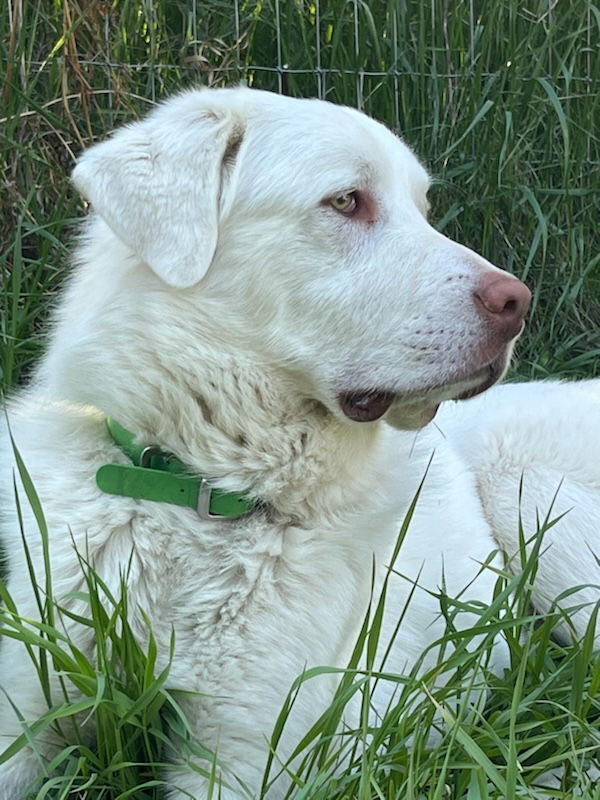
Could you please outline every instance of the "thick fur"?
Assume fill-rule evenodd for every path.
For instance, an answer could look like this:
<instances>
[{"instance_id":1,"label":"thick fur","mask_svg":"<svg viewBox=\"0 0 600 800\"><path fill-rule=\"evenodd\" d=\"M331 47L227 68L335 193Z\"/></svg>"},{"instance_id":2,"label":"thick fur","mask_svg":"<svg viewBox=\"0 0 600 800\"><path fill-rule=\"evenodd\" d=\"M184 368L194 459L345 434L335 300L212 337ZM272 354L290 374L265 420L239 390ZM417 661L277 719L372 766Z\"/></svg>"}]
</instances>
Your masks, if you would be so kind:
<instances>
[{"instance_id":1,"label":"thick fur","mask_svg":"<svg viewBox=\"0 0 600 800\"><path fill-rule=\"evenodd\" d=\"M474 303L474 292L487 282L512 280L476 254L438 234L426 221L428 175L405 145L382 126L347 108L239 89L186 93L84 154L74 173L75 183L91 202L94 213L80 242L75 273L56 314L49 349L30 388L10 402L8 416L15 440L32 477L48 520L54 593L68 605L82 581L75 550L86 554L112 590L127 567L132 626L144 637L142 610L149 614L164 664L172 630L177 638L169 685L204 694L186 708L198 738L217 751L231 785L236 775L256 793L267 756L267 739L291 683L307 666L346 665L371 593L373 563L379 587L406 511L432 460L390 589L384 645L417 581L418 585L386 667L406 672L444 629L435 594L444 581L446 591L487 602L497 576L482 565L498 544L517 550L518 477L539 455L546 502L572 463L567 421L556 424L557 410L544 414L545 442L555 441L555 460L528 442L544 405L527 388L492 390L483 414L477 400L441 412L440 422L427 425L440 401L483 389L503 372L515 336ZM144 441L161 447L225 490L246 490L262 500L261 509L238 521L202 520L193 509L106 495L96 487L95 472L104 463L129 463L104 426L110 414ZM13 705L32 722L47 708L25 649L7 638L0 648L0 698L0 747L7 746L22 730ZM13 500L11 448L5 431L2 446L2 540L9 557L8 587L24 617L37 617ZM321 678L303 685L279 747L285 758L331 698L336 680ZM360 424L345 417L338 398L343 392L385 389L397 398L384 419ZM17 800L40 771L32 751L24 750L0 768L0 800ZM559 584L542 561L539 598L596 576L592 562L574 564ZM207 783L181 764L171 773L171 797L207 798ZM41 583L44 573L39 537L21 491L28 545ZM595 514L598 474L584 471L583 503ZM361 205L351 217L335 209L331 199L356 191ZM596 535L582 533L589 520L582 517L568 546L583 553ZM94 652L90 635L73 624L69 632L86 652ZM509 408L513 390L519 410L532 406L518 431ZM493 667L501 669L506 655L499 643ZM241 789L223 789L223 798L244 797ZM54 743L46 736L39 746L51 757ZM527 502L528 516L537 502L534 487ZM270 791L274 800L286 790L282 782ZM383 687L377 700L383 708L390 698Z\"/></svg>"},{"instance_id":2,"label":"thick fur","mask_svg":"<svg viewBox=\"0 0 600 800\"><path fill-rule=\"evenodd\" d=\"M511 559L510 566L517 572L522 562L517 532L521 523L529 554L535 545L535 531L543 530L535 587L536 608L545 613L553 609L568 610L568 618L560 628L565 639L583 636L600 601L600 467L598 458L600 406L600 379L572 383L546 382L501 385L462 404L444 404L435 422L452 441L453 447L474 472L481 501L495 540ZM596 636L600 635L600 626L596 623Z\"/></svg>"}]
</instances>

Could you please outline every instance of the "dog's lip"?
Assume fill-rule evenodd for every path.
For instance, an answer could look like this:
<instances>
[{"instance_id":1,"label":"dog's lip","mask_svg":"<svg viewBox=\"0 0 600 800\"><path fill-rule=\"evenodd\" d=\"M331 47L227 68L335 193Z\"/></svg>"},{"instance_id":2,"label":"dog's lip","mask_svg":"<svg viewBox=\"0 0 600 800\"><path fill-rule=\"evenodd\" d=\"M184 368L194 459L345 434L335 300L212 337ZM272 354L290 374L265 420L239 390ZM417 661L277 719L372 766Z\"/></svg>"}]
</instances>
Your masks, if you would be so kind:
<instances>
[{"instance_id":1,"label":"dog's lip","mask_svg":"<svg viewBox=\"0 0 600 800\"><path fill-rule=\"evenodd\" d=\"M465 400L475 396L487 390L497 382L502 372L502 363L492 362L483 371L483 380L474 387L466 389L450 399L459 400Z\"/></svg>"},{"instance_id":2,"label":"dog's lip","mask_svg":"<svg viewBox=\"0 0 600 800\"><path fill-rule=\"evenodd\" d=\"M432 386L423 391L396 394L396 403L410 405L418 403L424 405L428 403L432 406L447 400L464 400L483 392L492 386L501 377L505 363L504 356L499 356L489 363L471 372L452 377L448 380Z\"/></svg>"},{"instance_id":3,"label":"dog's lip","mask_svg":"<svg viewBox=\"0 0 600 800\"><path fill-rule=\"evenodd\" d=\"M440 403L446 400L464 400L474 396L490 388L500 378L505 360L499 356L489 363L472 372L429 387L424 390L417 390L406 392L400 392L384 388L361 389L357 388L345 390L337 394L338 404L343 414L349 419L356 422L372 422L378 420L386 414L392 406L396 409L404 408L417 410L426 418L433 418Z\"/></svg>"}]
</instances>

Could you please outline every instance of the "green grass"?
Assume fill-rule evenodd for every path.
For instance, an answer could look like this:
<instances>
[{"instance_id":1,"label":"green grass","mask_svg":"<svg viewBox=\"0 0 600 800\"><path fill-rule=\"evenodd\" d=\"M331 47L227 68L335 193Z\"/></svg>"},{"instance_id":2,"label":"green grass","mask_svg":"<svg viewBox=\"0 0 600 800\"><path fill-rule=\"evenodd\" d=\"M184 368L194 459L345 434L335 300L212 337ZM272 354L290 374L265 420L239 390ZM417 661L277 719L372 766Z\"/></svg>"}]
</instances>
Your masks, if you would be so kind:
<instances>
[{"instance_id":1,"label":"green grass","mask_svg":"<svg viewBox=\"0 0 600 800\"><path fill-rule=\"evenodd\" d=\"M519 578L498 569L495 597L489 606L439 594L438 601L446 626L435 665L424 674L389 674L377 656L387 589L372 599L347 669L339 670L340 684L331 704L296 746L294 767L277 759L277 743L301 686L327 670L326 664L298 676L274 726L271 741L273 756L264 772L264 792L283 769L291 775L289 798L319 800L365 800L405 798L468 800L548 797L539 779L550 771L560 776L552 797L598 799L600 790L587 773L592 764L600 768L600 657L593 655L595 617L582 641L564 648L552 639L554 627L566 617L558 612L542 618L531 611L530 588L537 564L536 555L551 520L541 526L531 557L522 564ZM34 662L48 702L48 712L25 727L24 734L0 754L0 763L51 728L65 746L45 766L44 788L29 799L158 800L164 796L164 752L170 741L184 758L204 758L207 775L215 775L219 754L212 754L192 737L177 690L168 689L168 665L157 674L157 647L148 621L147 646L141 649L128 622L127 574L123 574L118 595L113 594L80 554L85 589L59 603L54 595L50 573L42 585L32 568L30 574L40 613L40 622L21 617L5 585L0 581L0 633L23 642ZM49 563L49 541L43 512L24 465L17 456L25 493L18 500L31 504L41 536L45 563ZM369 713L372 692L379 683L388 681L396 688L392 703L375 723ZM486 671L492 646L503 635L510 650L510 667L502 677ZM94 631L95 654L82 652L66 634L66 624L74 621ZM357 694L361 699L362 717L355 729L342 726L347 703ZM455 627L456 614L468 610L476 621L470 630ZM48 674L50 669L61 672L61 696L52 696ZM400 532L392 568L412 519L412 505Z\"/></svg>"},{"instance_id":2,"label":"green grass","mask_svg":"<svg viewBox=\"0 0 600 800\"><path fill-rule=\"evenodd\" d=\"M425 161L437 180L432 191L433 217L440 229L526 280L534 291L534 303L513 374L522 377L598 375L600 299L600 145L596 121L600 115L600 8L587 0L559 4L505 0L488 4L441 0L282 2L178 2L29 0L0 11L1 110L0 115L0 387L7 391L24 381L43 346L47 314L68 273L69 242L84 208L67 180L74 158L84 147L178 88L199 84L218 85L239 81L296 95L314 95L361 107L400 132ZM302 744L305 764L296 778L295 798L364 800L401 798L474 799L546 796L535 780L547 770L564 767L558 797L600 799L600 789L590 786L585 769L591 758L598 764L600 664L591 654L591 632L582 643L565 648L551 639L556 617L537 619L529 606L529 583L536 564L530 560L521 579L499 573L496 601L490 608L473 608L484 626L483 642L470 654L462 646L480 630L457 634L451 623L461 601L439 596L455 653L446 652L447 687L435 688L432 675L425 679L428 695L418 679L349 665L337 698ZM164 739L176 737L189 754L204 752L190 737L176 692L166 690L167 674L156 674L152 645L143 651L128 631L125 582L120 596L111 596L82 557L87 609L81 624L92 627L99 645L96 661L77 653L63 632L61 609L46 586L40 595L44 628L20 619L2 584L1 632L35 645L42 683L49 660L64 672L65 696L54 702L41 725L59 725L68 735L48 797L99 800L160 798ZM398 683L397 701L376 727L347 732L343 742L353 767L333 776L340 744L331 736L350 694L360 692L367 708L370 688L377 679ZM511 670L502 678L476 672L490 690L486 707L475 711L464 696L470 666L485 661L492 637L502 630L511 649ZM375 600L356 648L368 651L378 634ZM102 734L94 748L78 727L92 713ZM446 721L438 743L429 747L429 733L441 715Z\"/></svg>"}]
</instances>

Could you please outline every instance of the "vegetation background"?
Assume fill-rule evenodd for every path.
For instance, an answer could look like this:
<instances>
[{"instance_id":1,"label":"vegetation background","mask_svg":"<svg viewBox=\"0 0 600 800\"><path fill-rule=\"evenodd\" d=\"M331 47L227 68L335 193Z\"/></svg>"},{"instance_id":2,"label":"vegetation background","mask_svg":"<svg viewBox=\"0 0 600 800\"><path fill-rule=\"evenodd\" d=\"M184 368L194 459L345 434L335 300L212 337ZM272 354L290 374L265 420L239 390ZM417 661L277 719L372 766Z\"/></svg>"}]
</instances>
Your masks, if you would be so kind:
<instances>
[{"instance_id":1,"label":"vegetation background","mask_svg":"<svg viewBox=\"0 0 600 800\"><path fill-rule=\"evenodd\" d=\"M210 0L9 0L0 15L2 86L0 228L0 379L5 389L18 383L39 353L46 311L68 270L70 237L84 208L68 180L76 154L116 126L146 112L154 102L182 87L246 82L252 86L358 106L401 133L438 179L432 192L433 218L439 228L525 280L534 291L533 311L518 351L517 375L527 377L596 375L600 342L600 9L591 0L500 0L493 2L470 0Z\"/></svg>"},{"instance_id":2,"label":"vegetation background","mask_svg":"<svg viewBox=\"0 0 600 800\"><path fill-rule=\"evenodd\" d=\"M600 296L600 8L589 0L280 0L8 0L0 12L0 212L0 389L9 390L25 380L43 345L48 310L68 274L70 241L85 210L67 177L78 153L97 138L146 111L162 97L187 86L239 83L296 95L316 96L362 108L400 133L435 175L432 217L438 228L523 278L534 291L534 303L512 375L524 378L598 375ZM350 671L336 700L304 742L307 767L317 767L309 784L298 773L297 798L476 798L548 797L542 776L555 771L553 797L600 799L593 766L598 767L600 663L592 655L592 631L582 644L562 647L550 638L558 614L542 621L530 612L528 586L536 566L532 560L519 580L499 574L498 597L491 609L476 609L485 638L478 646L452 632L452 615L461 604L439 596L456 652L444 664L456 672L441 695L425 680L432 701L415 701L423 683L404 675L399 702L373 731L348 732L352 769L333 779L331 737L351 691L362 691L367 708L370 676ZM46 661L50 657L85 699L53 708L35 731L89 709L101 734L93 751L85 739L56 756L57 776L38 797L96 800L162 798L161 747L166 735L188 736L175 694L164 689L166 675L154 676L154 654L140 651L126 627L126 592L106 604L97 575L82 562L88 584L89 620L100 645L96 664L85 660L63 635L49 585L40 597L45 627L20 620L0 579L0 632L24 640L39 657L40 682L47 680ZM511 669L502 680L489 675L490 701L481 715L460 700L472 665L484 662L493 637L501 628L511 650ZM378 632L376 615L365 623L360 643L372 652ZM43 514L31 485L26 491L44 537ZM430 736L440 712L446 721L445 731L432 748Z\"/></svg>"}]
</instances>

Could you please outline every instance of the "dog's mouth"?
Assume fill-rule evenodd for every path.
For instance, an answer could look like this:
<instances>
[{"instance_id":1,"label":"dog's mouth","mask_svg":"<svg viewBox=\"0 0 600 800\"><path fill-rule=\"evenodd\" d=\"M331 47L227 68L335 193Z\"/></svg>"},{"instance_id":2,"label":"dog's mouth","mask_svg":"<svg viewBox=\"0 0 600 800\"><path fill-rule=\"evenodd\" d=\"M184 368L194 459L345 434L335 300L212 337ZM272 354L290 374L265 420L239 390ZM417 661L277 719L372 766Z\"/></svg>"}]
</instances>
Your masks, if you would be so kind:
<instances>
[{"instance_id":1,"label":"dog's mouth","mask_svg":"<svg viewBox=\"0 0 600 800\"><path fill-rule=\"evenodd\" d=\"M354 390L340 392L336 397L342 413L349 419L355 422L374 422L387 415L387 421L395 427L409 430L420 428L427 424L434 418L440 403L445 400L464 400L474 396L488 389L502 377L507 361L505 356L501 355L488 364L472 373L451 381L431 386L418 392L400 393L382 389Z\"/></svg>"},{"instance_id":2,"label":"dog's mouth","mask_svg":"<svg viewBox=\"0 0 600 800\"><path fill-rule=\"evenodd\" d=\"M397 396L393 392L370 390L341 392L338 396L338 402L342 411L346 417L355 422L370 422L378 420L388 411Z\"/></svg>"},{"instance_id":3,"label":"dog's mouth","mask_svg":"<svg viewBox=\"0 0 600 800\"><path fill-rule=\"evenodd\" d=\"M434 402L425 398L405 400L393 392L370 390L372 391L359 391L343 392L338 395L338 402L342 411L347 418L355 422L375 422L387 414L386 419L395 427L410 430L423 427L433 419L439 406L439 402Z\"/></svg>"}]
</instances>

